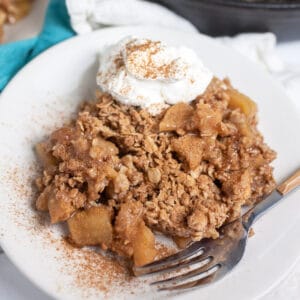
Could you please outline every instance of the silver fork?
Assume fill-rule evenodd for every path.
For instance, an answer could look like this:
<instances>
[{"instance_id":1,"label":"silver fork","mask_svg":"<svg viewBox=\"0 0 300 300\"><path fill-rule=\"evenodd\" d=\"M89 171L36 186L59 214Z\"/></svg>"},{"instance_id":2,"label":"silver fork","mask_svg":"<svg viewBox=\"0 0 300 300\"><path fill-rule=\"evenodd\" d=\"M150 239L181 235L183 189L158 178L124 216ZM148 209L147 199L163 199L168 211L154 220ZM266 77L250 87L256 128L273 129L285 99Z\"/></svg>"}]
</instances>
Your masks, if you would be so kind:
<instances>
[{"instance_id":1,"label":"silver fork","mask_svg":"<svg viewBox=\"0 0 300 300\"><path fill-rule=\"evenodd\" d=\"M222 278L234 268L239 262L243 256L245 249L250 229L253 223L269 209L279 202L285 195L293 190L300 185L300 169L281 184L267 197L252 208L244 215L240 218L220 228L220 237L214 240L210 239L206 239L193 243L185 249L175 254L141 267L134 267L133 271L136 276L150 274L158 272L180 271L183 268L188 268L197 263L197 267L175 276L151 283L160 290L181 290L205 285L216 281Z\"/></svg>"}]
</instances>

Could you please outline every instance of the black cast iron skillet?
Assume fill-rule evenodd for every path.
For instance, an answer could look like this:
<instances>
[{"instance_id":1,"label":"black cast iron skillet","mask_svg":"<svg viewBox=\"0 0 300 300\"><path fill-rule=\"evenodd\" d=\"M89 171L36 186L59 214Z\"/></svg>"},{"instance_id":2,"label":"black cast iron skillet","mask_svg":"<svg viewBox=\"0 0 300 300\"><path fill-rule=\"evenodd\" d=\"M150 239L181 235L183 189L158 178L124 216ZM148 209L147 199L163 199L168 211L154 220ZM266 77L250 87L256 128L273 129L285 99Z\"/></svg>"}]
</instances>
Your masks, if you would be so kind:
<instances>
[{"instance_id":1,"label":"black cast iron skillet","mask_svg":"<svg viewBox=\"0 0 300 300\"><path fill-rule=\"evenodd\" d=\"M300 39L300 0L271 0L267 1L253 0L178 0L152 0L152 1L163 5L189 20L203 33L214 36L220 36L227 35L231 36L243 32L263 32L270 31L275 33L280 41Z\"/></svg>"}]
</instances>

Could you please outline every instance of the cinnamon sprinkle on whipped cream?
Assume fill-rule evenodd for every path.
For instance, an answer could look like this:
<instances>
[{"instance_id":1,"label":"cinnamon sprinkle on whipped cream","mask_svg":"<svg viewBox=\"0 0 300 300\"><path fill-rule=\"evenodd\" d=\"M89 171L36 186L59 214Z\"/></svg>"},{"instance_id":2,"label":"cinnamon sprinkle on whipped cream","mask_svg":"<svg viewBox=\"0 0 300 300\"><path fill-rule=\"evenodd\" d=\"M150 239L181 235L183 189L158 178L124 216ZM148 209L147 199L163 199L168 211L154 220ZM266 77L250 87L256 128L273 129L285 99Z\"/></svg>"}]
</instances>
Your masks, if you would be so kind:
<instances>
[{"instance_id":1,"label":"cinnamon sprinkle on whipped cream","mask_svg":"<svg viewBox=\"0 0 300 300\"><path fill-rule=\"evenodd\" d=\"M102 91L110 93L116 100L124 104L136 106L147 109L152 115L156 115L171 104L175 104L179 102L190 102L205 91L213 76L211 72L206 68L193 50L185 47L174 47L168 46L160 41L128 37L115 44L107 47L100 54L100 64L97 76L97 83Z\"/></svg>"}]
</instances>

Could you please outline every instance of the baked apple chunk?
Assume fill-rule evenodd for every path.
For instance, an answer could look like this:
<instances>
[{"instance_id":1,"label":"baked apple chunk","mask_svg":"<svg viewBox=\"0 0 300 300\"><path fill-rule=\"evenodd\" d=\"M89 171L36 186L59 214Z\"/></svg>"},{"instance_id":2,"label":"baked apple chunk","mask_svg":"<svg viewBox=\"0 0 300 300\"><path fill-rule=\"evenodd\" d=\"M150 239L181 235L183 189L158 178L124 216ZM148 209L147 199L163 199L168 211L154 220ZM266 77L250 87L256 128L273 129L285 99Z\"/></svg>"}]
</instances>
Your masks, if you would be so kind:
<instances>
[{"instance_id":1,"label":"baked apple chunk","mask_svg":"<svg viewBox=\"0 0 300 300\"><path fill-rule=\"evenodd\" d=\"M75 245L80 247L85 246L94 246L101 245L104 249L110 247L112 242L113 236L113 231L111 221L111 211L107 208L103 206L96 207L92 207L86 210L79 211L67 221L68 226L70 234L70 239Z\"/></svg>"}]
</instances>

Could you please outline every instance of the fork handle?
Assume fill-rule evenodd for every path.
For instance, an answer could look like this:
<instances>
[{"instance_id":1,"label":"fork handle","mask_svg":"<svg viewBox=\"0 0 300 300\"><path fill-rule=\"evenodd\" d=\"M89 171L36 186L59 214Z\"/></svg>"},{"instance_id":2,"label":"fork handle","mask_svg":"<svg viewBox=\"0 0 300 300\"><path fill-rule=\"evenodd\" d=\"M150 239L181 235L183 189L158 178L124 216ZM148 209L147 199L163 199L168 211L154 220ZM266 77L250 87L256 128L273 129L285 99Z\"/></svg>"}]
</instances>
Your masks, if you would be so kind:
<instances>
[{"instance_id":1,"label":"fork handle","mask_svg":"<svg viewBox=\"0 0 300 300\"><path fill-rule=\"evenodd\" d=\"M300 169L293 174L293 175L288 178L282 183L277 187L277 190L280 194L285 195L299 186L300 186Z\"/></svg>"},{"instance_id":2,"label":"fork handle","mask_svg":"<svg viewBox=\"0 0 300 300\"><path fill-rule=\"evenodd\" d=\"M269 209L279 203L284 196L295 189L300 186L300 169L293 173L293 174L280 184L277 187L272 194L264 199L252 208L245 214L243 215L242 219L243 225L244 223L245 228L249 229L254 222L260 217Z\"/></svg>"}]
</instances>

